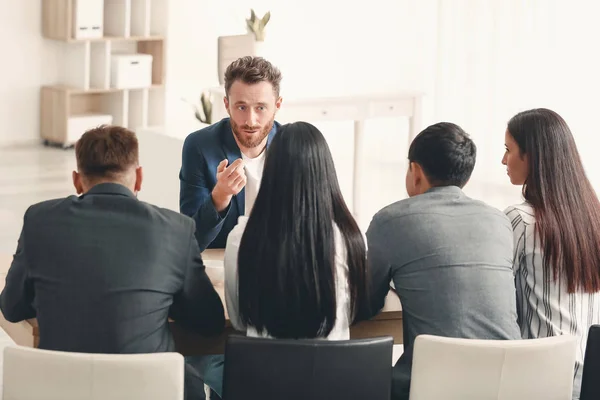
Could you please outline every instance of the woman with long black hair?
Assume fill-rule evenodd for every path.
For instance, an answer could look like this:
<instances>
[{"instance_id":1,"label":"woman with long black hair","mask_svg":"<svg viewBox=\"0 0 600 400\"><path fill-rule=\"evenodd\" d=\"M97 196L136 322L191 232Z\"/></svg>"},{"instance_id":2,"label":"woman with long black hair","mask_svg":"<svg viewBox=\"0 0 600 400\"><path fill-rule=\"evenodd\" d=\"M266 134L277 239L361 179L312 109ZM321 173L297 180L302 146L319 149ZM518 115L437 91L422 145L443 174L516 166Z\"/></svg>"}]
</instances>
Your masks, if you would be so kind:
<instances>
[{"instance_id":1,"label":"woman with long black hair","mask_svg":"<svg viewBox=\"0 0 600 400\"><path fill-rule=\"evenodd\" d=\"M225 258L226 302L230 320L235 328L253 336L281 338L310 338L349 339L349 327L355 319L368 315L366 247L364 237L344 201L338 182L333 160L326 141L321 132L309 123L297 122L283 127L273 140L267 154L259 191L250 216L243 216L228 237Z\"/></svg>"},{"instance_id":2,"label":"woman with long black hair","mask_svg":"<svg viewBox=\"0 0 600 400\"><path fill-rule=\"evenodd\" d=\"M367 259L365 239L344 201L338 182L333 160L325 138L317 128L305 121L282 126L274 138L267 152L259 190L249 216L240 216L237 224L228 236L224 259L226 304L230 321L235 329L253 337L284 338L319 338L331 340L350 339L349 329L353 322L371 317L368 294ZM201 357L195 365L204 382L221 396L224 356Z\"/></svg>"}]
</instances>

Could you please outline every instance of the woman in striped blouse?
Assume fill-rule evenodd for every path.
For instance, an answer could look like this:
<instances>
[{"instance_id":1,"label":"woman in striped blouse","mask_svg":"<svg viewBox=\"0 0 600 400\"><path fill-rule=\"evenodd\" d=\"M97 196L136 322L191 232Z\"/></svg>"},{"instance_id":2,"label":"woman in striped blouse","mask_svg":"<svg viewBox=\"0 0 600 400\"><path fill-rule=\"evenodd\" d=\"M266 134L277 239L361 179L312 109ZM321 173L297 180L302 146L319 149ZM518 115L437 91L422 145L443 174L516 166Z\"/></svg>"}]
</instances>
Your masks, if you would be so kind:
<instances>
[{"instance_id":1,"label":"woman in striped blouse","mask_svg":"<svg viewBox=\"0 0 600 400\"><path fill-rule=\"evenodd\" d=\"M508 208L505 212L512 221L515 247L514 266L519 322L523 338L536 338L567 334L577 336L579 340L576 360L573 399L579 399L582 366L589 327L600 322L600 203L585 173L572 133L563 118L553 111L545 109L534 109L519 113L509 121L505 136L506 152L502 160L512 184L523 186L524 203Z\"/></svg>"}]
</instances>

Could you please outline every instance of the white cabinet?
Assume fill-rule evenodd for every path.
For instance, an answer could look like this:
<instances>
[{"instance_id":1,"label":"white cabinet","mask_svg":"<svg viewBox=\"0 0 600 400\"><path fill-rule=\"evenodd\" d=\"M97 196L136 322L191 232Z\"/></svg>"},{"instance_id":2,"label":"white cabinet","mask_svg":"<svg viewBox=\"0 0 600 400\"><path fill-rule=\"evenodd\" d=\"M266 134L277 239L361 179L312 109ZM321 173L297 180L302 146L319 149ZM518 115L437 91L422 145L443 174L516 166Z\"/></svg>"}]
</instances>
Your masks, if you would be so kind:
<instances>
[{"instance_id":1,"label":"white cabinet","mask_svg":"<svg viewBox=\"0 0 600 400\"><path fill-rule=\"evenodd\" d=\"M104 33L104 0L76 0L73 5L73 35L75 39L80 39L101 38Z\"/></svg>"}]
</instances>

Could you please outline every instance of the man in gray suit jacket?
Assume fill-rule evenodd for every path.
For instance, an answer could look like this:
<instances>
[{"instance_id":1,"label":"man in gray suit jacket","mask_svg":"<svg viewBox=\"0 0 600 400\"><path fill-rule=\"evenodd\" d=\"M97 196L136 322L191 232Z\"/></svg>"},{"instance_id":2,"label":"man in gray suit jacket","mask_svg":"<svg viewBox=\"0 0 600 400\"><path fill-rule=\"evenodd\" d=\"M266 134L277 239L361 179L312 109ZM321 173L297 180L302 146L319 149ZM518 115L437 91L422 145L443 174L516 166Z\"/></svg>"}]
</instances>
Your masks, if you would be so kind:
<instances>
[{"instance_id":1,"label":"man in gray suit jacket","mask_svg":"<svg viewBox=\"0 0 600 400\"><path fill-rule=\"evenodd\" d=\"M25 214L23 227L12 264L6 278L6 285L0 296L0 308L6 319L15 322L36 317L39 323L40 337L39 348L52 350L96 353L146 353L175 351L168 318L188 329L206 335L218 334L224 329L224 311L222 303L206 273L194 235L195 223L189 217L139 201L136 197L142 182L142 171L138 164L138 143L134 133L122 127L104 126L87 131L76 144L77 172L73 172L74 185L79 195L47 201L31 206ZM200 386L196 397L205 397Z\"/></svg>"},{"instance_id":2,"label":"man in gray suit jacket","mask_svg":"<svg viewBox=\"0 0 600 400\"><path fill-rule=\"evenodd\" d=\"M367 232L369 262L371 267L374 299L373 309L381 309L392 279L402 304L403 312L404 352L394 367L393 376L393 399L408 399L409 393L414 339L421 334L478 339L521 339L517 321L515 288L512 267L513 245L511 224L504 214L496 209L466 196L461 189L469 179L474 168L476 153L475 144L461 128L451 123L439 123L429 127L419 134L411 144L408 157L410 164L406 179L406 188L410 198L389 205L375 215Z\"/></svg>"}]
</instances>

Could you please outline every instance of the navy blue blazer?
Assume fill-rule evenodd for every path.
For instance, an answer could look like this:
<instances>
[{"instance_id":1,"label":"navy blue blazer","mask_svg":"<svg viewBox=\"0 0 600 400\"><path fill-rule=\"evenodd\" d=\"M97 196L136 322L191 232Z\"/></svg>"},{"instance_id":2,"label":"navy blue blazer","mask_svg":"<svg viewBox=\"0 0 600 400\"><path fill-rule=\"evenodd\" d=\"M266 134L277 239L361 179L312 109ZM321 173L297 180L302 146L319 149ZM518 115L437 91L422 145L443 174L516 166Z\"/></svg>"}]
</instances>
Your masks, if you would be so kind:
<instances>
[{"instance_id":1,"label":"navy blue blazer","mask_svg":"<svg viewBox=\"0 0 600 400\"><path fill-rule=\"evenodd\" d=\"M239 216L244 215L245 207L245 189L242 189L238 195L234 196L228 208L222 213L217 212L212 201L211 193L216 184L216 176L218 164L224 159L228 159L228 166L241 156L241 152L234 138L229 119L225 118L218 122L188 135L184 143L182 153L182 164L179 176L180 182L180 212L193 218L196 222L196 238L201 251L207 248L225 248L227 236L236 224ZM275 122L266 142L268 147L281 124Z\"/></svg>"}]
</instances>

